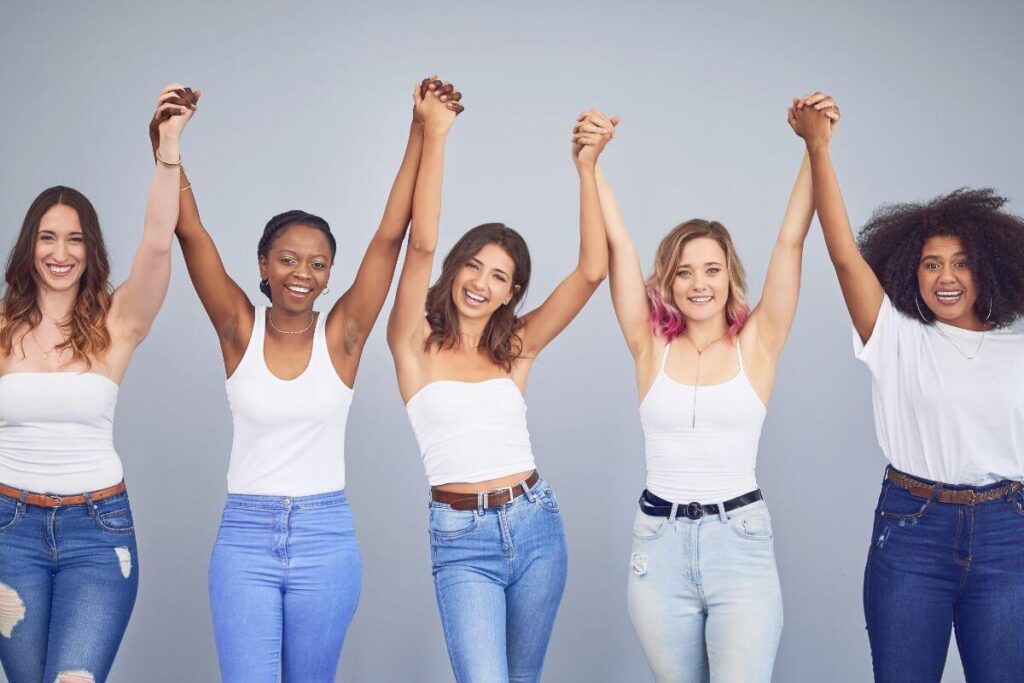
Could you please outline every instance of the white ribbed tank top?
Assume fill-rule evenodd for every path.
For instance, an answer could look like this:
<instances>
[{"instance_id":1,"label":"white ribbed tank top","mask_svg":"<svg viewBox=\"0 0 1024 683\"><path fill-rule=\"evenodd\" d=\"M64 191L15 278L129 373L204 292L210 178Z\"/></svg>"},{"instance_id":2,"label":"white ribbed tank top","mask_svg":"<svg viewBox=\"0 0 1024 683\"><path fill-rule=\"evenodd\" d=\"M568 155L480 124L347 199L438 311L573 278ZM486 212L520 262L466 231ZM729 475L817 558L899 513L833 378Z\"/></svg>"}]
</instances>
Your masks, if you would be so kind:
<instances>
[{"instance_id":1,"label":"white ribbed tank top","mask_svg":"<svg viewBox=\"0 0 1024 683\"><path fill-rule=\"evenodd\" d=\"M739 343L735 340L739 362L739 371L731 380L715 385L690 385L671 380L664 370L671 344L667 344L655 381L640 405L640 415L644 431L647 472L647 489L659 497L678 503L698 502L707 504L724 501L758 488L755 473L757 450L766 408L745 374Z\"/></svg>"},{"instance_id":2,"label":"white ribbed tank top","mask_svg":"<svg viewBox=\"0 0 1024 683\"><path fill-rule=\"evenodd\" d=\"M266 365L264 349L266 307L257 307L250 341L236 370L225 382L232 415L234 430L228 475L228 493L299 496L342 490L345 485L344 447L347 418L354 391L342 382L331 362L325 334L326 314L320 314L315 326L310 361L303 374L292 380L283 380L275 376Z\"/></svg>"}]
</instances>

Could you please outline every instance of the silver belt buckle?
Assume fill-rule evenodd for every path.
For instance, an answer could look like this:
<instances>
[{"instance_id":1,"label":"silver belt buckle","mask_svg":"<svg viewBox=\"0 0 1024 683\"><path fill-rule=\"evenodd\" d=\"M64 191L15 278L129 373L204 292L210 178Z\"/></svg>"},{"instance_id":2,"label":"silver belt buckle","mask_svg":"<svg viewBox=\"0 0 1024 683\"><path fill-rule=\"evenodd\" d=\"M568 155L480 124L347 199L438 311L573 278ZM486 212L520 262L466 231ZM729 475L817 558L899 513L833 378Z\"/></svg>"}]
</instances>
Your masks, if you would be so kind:
<instances>
[{"instance_id":1,"label":"silver belt buckle","mask_svg":"<svg viewBox=\"0 0 1024 683\"><path fill-rule=\"evenodd\" d=\"M507 491L509 498L508 502L512 502L515 499L514 490L515 485L509 485L511 486L502 487L488 492L488 496L489 495L499 494Z\"/></svg>"}]
</instances>

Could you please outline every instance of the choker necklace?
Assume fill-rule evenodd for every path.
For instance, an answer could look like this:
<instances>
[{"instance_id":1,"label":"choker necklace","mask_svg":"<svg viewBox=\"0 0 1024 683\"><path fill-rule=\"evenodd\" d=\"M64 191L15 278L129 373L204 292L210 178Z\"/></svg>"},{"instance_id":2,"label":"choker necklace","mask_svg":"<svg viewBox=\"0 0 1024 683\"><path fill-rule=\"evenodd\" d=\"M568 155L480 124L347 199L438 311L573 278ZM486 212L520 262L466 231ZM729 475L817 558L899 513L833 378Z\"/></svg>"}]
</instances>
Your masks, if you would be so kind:
<instances>
[{"instance_id":1,"label":"choker necklace","mask_svg":"<svg viewBox=\"0 0 1024 683\"><path fill-rule=\"evenodd\" d=\"M288 331L282 330L275 325L272 316L272 311L268 310L268 320L271 327L279 333L290 335L305 334L313 326L315 319L315 313L311 312L310 320L306 327L301 330L293 331Z\"/></svg>"},{"instance_id":2,"label":"choker necklace","mask_svg":"<svg viewBox=\"0 0 1024 683\"><path fill-rule=\"evenodd\" d=\"M954 347L966 361L971 361L976 358L982 347L987 330L983 331L982 332L979 342L973 354L969 355L965 353L953 339L946 334L937 323L935 326L936 331Z\"/></svg>"},{"instance_id":3,"label":"choker necklace","mask_svg":"<svg viewBox=\"0 0 1024 683\"><path fill-rule=\"evenodd\" d=\"M698 356L694 386L692 421L691 428L695 428L697 401L697 390L699 385L700 369L703 352L708 348L722 339L728 334L728 330L713 341L706 344L702 347L698 347L694 341L684 334L683 337L695 348Z\"/></svg>"}]
</instances>

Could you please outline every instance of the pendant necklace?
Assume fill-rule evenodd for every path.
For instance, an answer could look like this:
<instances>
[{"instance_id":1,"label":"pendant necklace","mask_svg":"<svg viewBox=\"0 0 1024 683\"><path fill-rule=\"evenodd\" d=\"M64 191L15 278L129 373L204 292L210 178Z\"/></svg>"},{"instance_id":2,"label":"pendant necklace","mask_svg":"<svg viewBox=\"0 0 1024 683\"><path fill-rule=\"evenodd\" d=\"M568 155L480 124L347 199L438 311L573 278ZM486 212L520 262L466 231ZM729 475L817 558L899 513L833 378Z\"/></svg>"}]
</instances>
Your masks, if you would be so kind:
<instances>
[{"instance_id":1,"label":"pendant necklace","mask_svg":"<svg viewBox=\"0 0 1024 683\"><path fill-rule=\"evenodd\" d=\"M702 347L698 347L687 335L683 335L695 349L698 355L697 362L693 396L693 407L691 428L695 428L697 403L697 396L700 377L700 371L702 355L705 350L725 337L728 332L727 331Z\"/></svg>"}]
</instances>

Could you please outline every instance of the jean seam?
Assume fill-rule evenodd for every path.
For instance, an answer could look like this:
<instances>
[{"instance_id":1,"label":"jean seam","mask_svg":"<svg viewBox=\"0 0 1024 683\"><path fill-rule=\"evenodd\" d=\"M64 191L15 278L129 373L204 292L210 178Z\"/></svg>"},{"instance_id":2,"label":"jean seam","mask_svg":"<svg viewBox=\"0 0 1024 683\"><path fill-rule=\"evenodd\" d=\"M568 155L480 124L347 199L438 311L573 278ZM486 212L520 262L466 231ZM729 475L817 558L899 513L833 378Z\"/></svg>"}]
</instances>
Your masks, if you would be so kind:
<instances>
[{"instance_id":1,"label":"jean seam","mask_svg":"<svg viewBox=\"0 0 1024 683\"><path fill-rule=\"evenodd\" d=\"M0 534L8 530L13 528L22 518L23 514L20 503L15 505L15 509L14 516L10 522L4 526L0 527Z\"/></svg>"}]
</instances>

